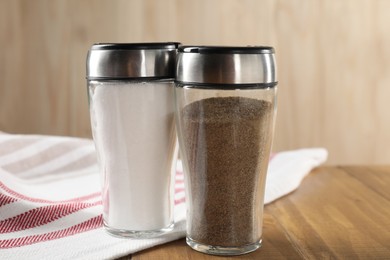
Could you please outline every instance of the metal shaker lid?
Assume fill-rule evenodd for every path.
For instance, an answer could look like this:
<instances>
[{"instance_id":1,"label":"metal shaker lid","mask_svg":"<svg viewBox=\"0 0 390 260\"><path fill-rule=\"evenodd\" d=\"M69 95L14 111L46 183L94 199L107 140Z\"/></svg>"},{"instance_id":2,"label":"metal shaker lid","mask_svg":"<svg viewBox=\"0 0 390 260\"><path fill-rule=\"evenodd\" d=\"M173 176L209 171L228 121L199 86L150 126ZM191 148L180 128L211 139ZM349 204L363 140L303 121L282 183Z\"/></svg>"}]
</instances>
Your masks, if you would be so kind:
<instances>
[{"instance_id":1,"label":"metal shaker lid","mask_svg":"<svg viewBox=\"0 0 390 260\"><path fill-rule=\"evenodd\" d=\"M176 71L176 81L187 84L271 84L277 82L276 71L276 64L274 54L274 50L272 47L256 46L238 47L218 46L181 46L178 50L178 57Z\"/></svg>"},{"instance_id":2,"label":"metal shaker lid","mask_svg":"<svg viewBox=\"0 0 390 260\"><path fill-rule=\"evenodd\" d=\"M165 43L100 43L92 45L87 57L87 79L116 79L149 78L174 78L175 74L175 67L177 48L180 43L170 42Z\"/></svg>"}]
</instances>

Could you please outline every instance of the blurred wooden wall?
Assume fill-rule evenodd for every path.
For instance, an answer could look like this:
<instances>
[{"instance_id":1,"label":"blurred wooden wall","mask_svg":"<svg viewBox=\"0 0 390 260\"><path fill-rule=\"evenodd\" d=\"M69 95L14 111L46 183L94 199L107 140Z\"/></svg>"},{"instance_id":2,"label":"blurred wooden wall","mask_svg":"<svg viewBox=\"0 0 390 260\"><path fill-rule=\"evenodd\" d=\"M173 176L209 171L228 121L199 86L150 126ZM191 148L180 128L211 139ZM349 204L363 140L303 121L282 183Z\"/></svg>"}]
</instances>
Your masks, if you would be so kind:
<instances>
[{"instance_id":1,"label":"blurred wooden wall","mask_svg":"<svg viewBox=\"0 0 390 260\"><path fill-rule=\"evenodd\" d=\"M279 78L279 106L274 145L274 151L317 146L326 147L330 153L329 164L341 164L390 163L390 14L390 1L382 0L187 0L0 0L0 130L15 133L34 133L91 137L85 78L85 60L87 51L94 42L123 42L180 41L187 44L228 45L270 45L276 47Z\"/></svg>"}]
</instances>

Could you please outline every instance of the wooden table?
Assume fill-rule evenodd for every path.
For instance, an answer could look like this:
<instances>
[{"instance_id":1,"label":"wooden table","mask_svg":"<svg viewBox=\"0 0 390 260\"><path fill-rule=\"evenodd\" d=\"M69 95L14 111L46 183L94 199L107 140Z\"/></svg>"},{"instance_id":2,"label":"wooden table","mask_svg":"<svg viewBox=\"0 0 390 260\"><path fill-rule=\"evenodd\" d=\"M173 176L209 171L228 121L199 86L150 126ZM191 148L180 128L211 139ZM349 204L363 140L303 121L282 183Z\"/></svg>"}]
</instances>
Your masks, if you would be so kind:
<instances>
[{"instance_id":1,"label":"wooden table","mask_svg":"<svg viewBox=\"0 0 390 260\"><path fill-rule=\"evenodd\" d=\"M265 211L263 231L263 246L258 250L250 254L234 257L236 259L390 259L390 166L348 166L344 167L323 167L315 169L309 176L305 178L298 190L266 206ZM152 259L214 259L218 260L227 259L227 257L210 256L194 251L182 239L143 251L123 259L143 260Z\"/></svg>"}]
</instances>

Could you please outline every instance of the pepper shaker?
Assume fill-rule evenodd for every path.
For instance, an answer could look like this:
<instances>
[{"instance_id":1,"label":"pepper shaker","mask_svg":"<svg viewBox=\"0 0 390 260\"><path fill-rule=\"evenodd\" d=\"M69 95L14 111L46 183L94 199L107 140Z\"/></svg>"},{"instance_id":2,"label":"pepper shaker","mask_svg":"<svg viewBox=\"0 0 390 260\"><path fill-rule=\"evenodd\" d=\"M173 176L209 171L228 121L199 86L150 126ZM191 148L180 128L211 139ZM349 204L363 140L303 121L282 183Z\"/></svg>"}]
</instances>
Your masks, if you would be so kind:
<instances>
[{"instance_id":1,"label":"pepper shaker","mask_svg":"<svg viewBox=\"0 0 390 260\"><path fill-rule=\"evenodd\" d=\"M235 255L244 254L255 250L261 246L265 182L272 140L276 107L276 67L273 47L235 47L213 46L181 46L178 51L177 71L175 89L176 118L181 156L184 168L187 206L187 244L197 251L218 255Z\"/></svg>"}]
</instances>

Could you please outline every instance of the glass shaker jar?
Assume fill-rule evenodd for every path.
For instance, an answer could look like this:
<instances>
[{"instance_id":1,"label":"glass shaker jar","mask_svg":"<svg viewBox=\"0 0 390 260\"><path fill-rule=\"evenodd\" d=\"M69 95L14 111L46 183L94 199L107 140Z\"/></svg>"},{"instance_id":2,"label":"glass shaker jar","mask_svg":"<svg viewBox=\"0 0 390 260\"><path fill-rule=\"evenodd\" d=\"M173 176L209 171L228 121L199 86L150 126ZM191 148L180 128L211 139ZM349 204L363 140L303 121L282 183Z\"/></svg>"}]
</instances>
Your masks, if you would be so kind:
<instances>
[{"instance_id":1,"label":"glass shaker jar","mask_svg":"<svg viewBox=\"0 0 390 260\"><path fill-rule=\"evenodd\" d=\"M187 244L197 251L218 255L238 255L253 251L261 246L265 182L273 135L276 106L276 67L273 47L233 47L211 46L181 46L178 51L178 56L175 89L176 118L181 156L184 168L187 202Z\"/></svg>"},{"instance_id":2,"label":"glass shaker jar","mask_svg":"<svg viewBox=\"0 0 390 260\"><path fill-rule=\"evenodd\" d=\"M105 229L111 234L124 237L151 237L163 234L173 228L173 200L174 188L173 184L177 151L173 98L175 63L178 43L134 43L130 44L94 44L89 51L87 59L87 77L92 131L98 157L98 162L101 173L102 183L103 216Z\"/></svg>"}]
</instances>

